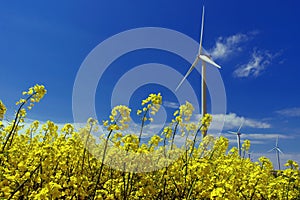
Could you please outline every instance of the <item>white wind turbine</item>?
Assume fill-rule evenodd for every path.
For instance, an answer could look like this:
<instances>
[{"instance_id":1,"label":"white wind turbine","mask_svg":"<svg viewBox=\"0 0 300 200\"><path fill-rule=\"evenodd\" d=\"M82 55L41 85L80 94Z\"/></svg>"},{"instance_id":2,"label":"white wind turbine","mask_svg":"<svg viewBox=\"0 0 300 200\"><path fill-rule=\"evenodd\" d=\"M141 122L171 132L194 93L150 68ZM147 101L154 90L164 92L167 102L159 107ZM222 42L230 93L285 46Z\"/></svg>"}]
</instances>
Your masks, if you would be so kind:
<instances>
[{"instance_id":1,"label":"white wind turbine","mask_svg":"<svg viewBox=\"0 0 300 200\"><path fill-rule=\"evenodd\" d=\"M275 147L268 151L269 152L274 151L275 149L276 153L278 166L279 171L280 169L280 162L279 153L282 153L283 155L283 153L278 146L278 143L279 135L276 140L276 144Z\"/></svg>"},{"instance_id":2,"label":"white wind turbine","mask_svg":"<svg viewBox=\"0 0 300 200\"><path fill-rule=\"evenodd\" d=\"M198 53L192 65L189 69L188 71L175 90L176 91L177 91L184 81L192 71L201 59L202 63L202 118L207 113L206 98L206 82L205 84L206 78L206 63L208 63L218 68L222 68L220 66L213 61L210 55L207 55L203 53L202 42L203 35L204 21L204 7L203 5L202 20L200 38L200 43ZM206 131L203 136L204 138L206 135Z\"/></svg>"},{"instance_id":3,"label":"white wind turbine","mask_svg":"<svg viewBox=\"0 0 300 200\"><path fill-rule=\"evenodd\" d=\"M238 148L239 156L241 156L241 141L240 137L242 133L240 131L242 127L245 120L243 120L239 128L236 132L230 131L228 131L228 133L237 135L237 142Z\"/></svg>"}]
</instances>

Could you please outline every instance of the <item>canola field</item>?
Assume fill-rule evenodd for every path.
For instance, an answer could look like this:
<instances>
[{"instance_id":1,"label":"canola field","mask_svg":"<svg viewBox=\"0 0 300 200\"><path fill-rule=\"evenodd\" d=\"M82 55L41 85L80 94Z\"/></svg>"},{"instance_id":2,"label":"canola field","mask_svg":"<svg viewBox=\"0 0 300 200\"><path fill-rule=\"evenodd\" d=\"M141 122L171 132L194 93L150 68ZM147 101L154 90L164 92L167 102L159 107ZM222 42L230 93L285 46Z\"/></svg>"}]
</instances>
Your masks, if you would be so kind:
<instances>
[{"instance_id":1,"label":"canola field","mask_svg":"<svg viewBox=\"0 0 300 200\"><path fill-rule=\"evenodd\" d=\"M166 125L161 133L153 136L146 142L142 141L144 127L146 123L151 123L154 119L148 116L154 116L159 109L162 102L162 96L158 94L150 94L148 98L142 101L140 110L134 111L127 107L121 105L112 109L110 116L100 124L94 119L89 119L85 126L78 130L71 124L65 124L60 130L55 123L48 121L42 124L38 121L34 121L30 126L24 126L27 113L46 95L46 88L41 85L36 85L23 93L23 97L17 102L15 117L12 121L4 123L6 108L0 99L0 199L179 199L227 199L231 200L250 199L300 199L300 173L298 164L290 159L285 165L285 169L275 171L271 162L263 156L256 163L245 157L240 157L237 148L228 149L229 140L225 137L201 136L209 127L212 117L208 114L197 123L190 120L194 109L192 105L187 102L174 113L174 118L170 124ZM138 134L130 134L130 117L133 113L141 117L141 126ZM245 140L241 151L248 153L251 141ZM105 132L96 137L99 125L105 128ZM182 136L182 146L177 145L176 140Z\"/></svg>"}]
</instances>

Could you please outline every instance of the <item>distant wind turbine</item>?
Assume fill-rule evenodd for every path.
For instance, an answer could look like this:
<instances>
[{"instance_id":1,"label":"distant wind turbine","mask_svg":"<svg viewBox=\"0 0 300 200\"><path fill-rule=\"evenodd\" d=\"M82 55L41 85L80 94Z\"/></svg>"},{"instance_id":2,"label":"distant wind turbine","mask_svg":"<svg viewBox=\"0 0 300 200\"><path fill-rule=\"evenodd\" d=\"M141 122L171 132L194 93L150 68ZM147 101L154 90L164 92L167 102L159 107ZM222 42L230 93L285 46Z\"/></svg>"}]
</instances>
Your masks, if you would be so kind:
<instances>
[{"instance_id":1,"label":"distant wind turbine","mask_svg":"<svg viewBox=\"0 0 300 200\"><path fill-rule=\"evenodd\" d=\"M210 55L207 55L203 53L202 42L203 35L204 21L204 7L203 5L202 20L200 38L200 43L198 53L192 65L189 69L188 71L175 90L176 91L177 91L184 81L189 75L201 59L202 63L202 118L207 113L206 96L206 82L205 84L206 78L206 63L208 63L218 68L222 68L220 66L213 61ZM207 133L205 132L203 135L203 137L205 137Z\"/></svg>"},{"instance_id":2,"label":"distant wind turbine","mask_svg":"<svg viewBox=\"0 0 300 200\"><path fill-rule=\"evenodd\" d=\"M238 148L239 156L241 156L241 139L240 141L241 132L240 131L242 127L245 120L243 120L239 128L236 132L230 131L228 131L228 133L237 135L237 142Z\"/></svg>"},{"instance_id":3,"label":"distant wind turbine","mask_svg":"<svg viewBox=\"0 0 300 200\"><path fill-rule=\"evenodd\" d=\"M268 152L275 151L276 151L277 160L278 166L279 171L280 169L280 162L279 153L282 153L283 155L283 153L278 146L278 143L279 135L276 140L276 144L275 147L268 151Z\"/></svg>"},{"instance_id":4,"label":"distant wind turbine","mask_svg":"<svg viewBox=\"0 0 300 200\"><path fill-rule=\"evenodd\" d=\"M254 152L252 151L247 153L248 154L248 158L252 161L251 156Z\"/></svg>"}]
</instances>

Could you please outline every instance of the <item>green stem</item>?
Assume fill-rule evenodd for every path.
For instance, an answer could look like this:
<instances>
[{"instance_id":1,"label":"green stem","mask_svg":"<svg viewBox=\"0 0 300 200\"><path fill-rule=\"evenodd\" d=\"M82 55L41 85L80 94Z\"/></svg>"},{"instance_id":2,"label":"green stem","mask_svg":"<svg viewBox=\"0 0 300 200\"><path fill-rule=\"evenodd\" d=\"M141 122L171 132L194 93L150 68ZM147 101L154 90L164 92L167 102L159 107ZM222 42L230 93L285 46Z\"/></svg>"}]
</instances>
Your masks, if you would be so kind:
<instances>
[{"instance_id":1,"label":"green stem","mask_svg":"<svg viewBox=\"0 0 300 200\"><path fill-rule=\"evenodd\" d=\"M105 158L108 144L108 141L111 135L113 130L110 130L110 131L105 142L105 145L102 159L100 169L99 167L99 171L95 186L95 188L92 194L92 199L96 198L95 197L96 192L98 184L99 184L102 173L102 172L104 165Z\"/></svg>"},{"instance_id":2,"label":"green stem","mask_svg":"<svg viewBox=\"0 0 300 200\"><path fill-rule=\"evenodd\" d=\"M87 138L85 143L83 155L82 161L81 172L83 173L84 164L86 151L86 147L91 133L93 126L92 124L89 130Z\"/></svg>"},{"instance_id":3,"label":"green stem","mask_svg":"<svg viewBox=\"0 0 300 200\"><path fill-rule=\"evenodd\" d=\"M173 147L175 137L179 123L178 121L177 124L175 126L174 131L172 137L171 145L171 149L172 151Z\"/></svg>"},{"instance_id":4,"label":"green stem","mask_svg":"<svg viewBox=\"0 0 300 200\"><path fill-rule=\"evenodd\" d=\"M192 149L190 155L191 157L192 155L194 150L197 137L199 132L200 132L203 125L201 125L196 132L193 140Z\"/></svg>"},{"instance_id":5,"label":"green stem","mask_svg":"<svg viewBox=\"0 0 300 200\"><path fill-rule=\"evenodd\" d=\"M19 112L20 113L22 108L28 101L32 96L36 94L37 93L33 93L33 94L26 98L26 100L22 103L18 109L16 114L15 117L13 125L11 130L8 135L4 144L2 148L2 151L3 153L8 141L12 134L14 134L17 123L17 121L20 121L18 120L17 120L19 116Z\"/></svg>"},{"instance_id":6,"label":"green stem","mask_svg":"<svg viewBox=\"0 0 300 200\"><path fill-rule=\"evenodd\" d=\"M141 127L138 141L140 145L140 143L142 134L145 122L145 118L149 110L148 108L144 113L142 120L142 124Z\"/></svg>"}]
</instances>

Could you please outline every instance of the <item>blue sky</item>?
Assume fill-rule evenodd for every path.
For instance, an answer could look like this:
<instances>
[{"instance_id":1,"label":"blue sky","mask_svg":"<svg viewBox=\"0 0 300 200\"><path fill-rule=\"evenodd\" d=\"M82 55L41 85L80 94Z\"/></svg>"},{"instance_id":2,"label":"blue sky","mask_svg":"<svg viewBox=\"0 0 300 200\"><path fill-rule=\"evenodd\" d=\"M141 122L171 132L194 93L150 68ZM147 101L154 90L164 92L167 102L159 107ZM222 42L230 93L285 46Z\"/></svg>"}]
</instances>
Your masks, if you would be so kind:
<instances>
[{"instance_id":1,"label":"blue sky","mask_svg":"<svg viewBox=\"0 0 300 200\"><path fill-rule=\"evenodd\" d=\"M243 119L247 119L242 129L243 137L253 140L253 154L273 156L266 152L273 147L277 136L279 136L279 145L284 153L283 159L293 158L300 161L300 85L298 59L297 53L300 41L299 13L297 9L300 5L299 1L293 0L283 1L232 1L198 1L194 0L186 1L175 0L171 1L111 0L113 1L74 1L70 2L52 1L1 2L0 11L0 98L8 107L7 119L11 119L11 115L16 108L14 104L20 97L22 91L37 83L45 85L49 93L32 111L27 117L44 121L49 119L59 123L73 121L72 110L72 92L77 73L82 63L89 53L99 44L114 35L130 29L146 27L161 27L177 31L186 35L198 42L202 11L202 5L206 8L203 46L222 67L220 71L226 92L227 112L215 119L225 117L224 134L229 130L236 130ZM107 69L105 77L99 83L104 90L96 93L96 110L100 121L109 115L110 95L114 85L120 77L134 66L155 62L171 66L183 74L188 70L189 63L175 55L165 51L146 49L128 53L120 57ZM175 97L171 90L165 87L149 83L135 91L130 101L130 106L134 109L138 108L138 102L150 92L163 91L164 98L169 101L173 101ZM188 80L199 94L200 73L193 72ZM231 145L235 145L233 136L229 136L232 140ZM172 112L171 108L166 108L166 112Z\"/></svg>"}]
</instances>

